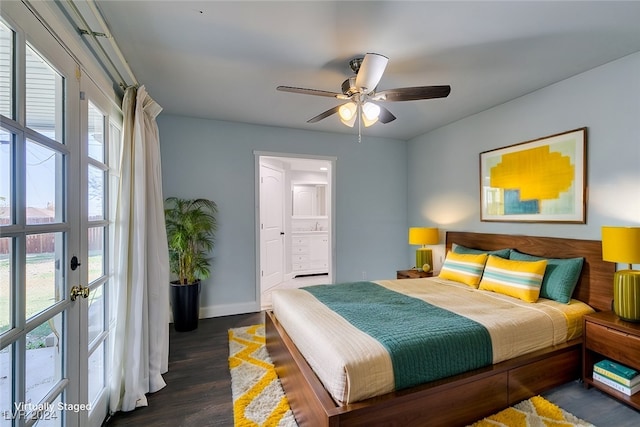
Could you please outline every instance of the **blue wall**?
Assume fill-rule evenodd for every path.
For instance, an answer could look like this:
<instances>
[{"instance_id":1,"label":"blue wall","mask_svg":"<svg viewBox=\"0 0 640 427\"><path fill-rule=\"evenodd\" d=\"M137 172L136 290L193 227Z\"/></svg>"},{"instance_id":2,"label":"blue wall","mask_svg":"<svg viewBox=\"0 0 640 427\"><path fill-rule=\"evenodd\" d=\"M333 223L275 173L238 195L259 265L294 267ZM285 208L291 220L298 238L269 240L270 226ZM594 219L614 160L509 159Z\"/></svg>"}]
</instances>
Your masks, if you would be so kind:
<instances>
[{"instance_id":1,"label":"blue wall","mask_svg":"<svg viewBox=\"0 0 640 427\"><path fill-rule=\"evenodd\" d=\"M357 136L288 129L200 119L160 114L158 119L162 160L164 196L203 197L216 201L219 210L212 276L204 284L201 318L259 310L256 298L256 259L255 160L254 151L336 157L336 190L334 223L336 234L337 261L334 269L337 282L361 280L364 271L368 278L393 278L397 269L410 267L407 257L407 202L406 145L404 141L363 136L361 145L357 141Z\"/></svg>"},{"instance_id":2,"label":"blue wall","mask_svg":"<svg viewBox=\"0 0 640 427\"><path fill-rule=\"evenodd\" d=\"M408 220L411 225L436 225L443 229L562 237L599 240L601 225L640 225L640 53L636 53L438 129L408 142L408 189L411 196L408 200ZM588 196L586 224L529 224L481 222L479 196L479 153L490 150L574 129L587 126L587 174Z\"/></svg>"}]
</instances>

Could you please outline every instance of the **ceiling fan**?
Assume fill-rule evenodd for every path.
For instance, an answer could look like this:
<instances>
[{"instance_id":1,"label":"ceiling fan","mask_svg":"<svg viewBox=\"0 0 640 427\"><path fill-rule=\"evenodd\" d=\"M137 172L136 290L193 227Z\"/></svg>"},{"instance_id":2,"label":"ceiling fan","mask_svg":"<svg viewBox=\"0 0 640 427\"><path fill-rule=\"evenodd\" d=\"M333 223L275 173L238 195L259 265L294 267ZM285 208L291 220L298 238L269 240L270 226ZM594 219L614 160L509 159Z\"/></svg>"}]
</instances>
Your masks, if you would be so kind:
<instances>
[{"instance_id":1,"label":"ceiling fan","mask_svg":"<svg viewBox=\"0 0 640 427\"><path fill-rule=\"evenodd\" d=\"M309 123L315 123L332 115L338 113L342 122L352 128L359 117L358 124L362 123L367 127L377 122L388 123L397 118L386 108L377 103L387 101L391 102L443 98L448 96L451 89L449 85L407 87L377 91L377 86L381 79L389 59L383 55L375 53L368 53L362 58L352 59L349 64L355 75L345 80L342 84L342 93L321 90L287 86L278 86L276 90L288 92L336 98L347 102L325 111L307 121Z\"/></svg>"}]
</instances>

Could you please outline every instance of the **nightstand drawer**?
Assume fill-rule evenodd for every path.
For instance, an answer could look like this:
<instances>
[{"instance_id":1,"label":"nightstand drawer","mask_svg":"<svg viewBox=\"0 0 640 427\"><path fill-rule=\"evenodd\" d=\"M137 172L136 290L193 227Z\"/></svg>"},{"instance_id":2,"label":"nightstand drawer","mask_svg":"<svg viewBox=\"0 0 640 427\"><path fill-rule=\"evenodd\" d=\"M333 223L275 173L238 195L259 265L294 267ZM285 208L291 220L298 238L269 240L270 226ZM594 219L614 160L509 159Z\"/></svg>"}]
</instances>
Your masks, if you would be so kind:
<instances>
[{"instance_id":1,"label":"nightstand drawer","mask_svg":"<svg viewBox=\"0 0 640 427\"><path fill-rule=\"evenodd\" d=\"M590 322L586 322L586 327L585 344L587 349L595 351L603 355L611 358L621 363L626 364L635 368L640 368L640 362L637 355L640 354L640 338L636 336L600 325Z\"/></svg>"}]
</instances>

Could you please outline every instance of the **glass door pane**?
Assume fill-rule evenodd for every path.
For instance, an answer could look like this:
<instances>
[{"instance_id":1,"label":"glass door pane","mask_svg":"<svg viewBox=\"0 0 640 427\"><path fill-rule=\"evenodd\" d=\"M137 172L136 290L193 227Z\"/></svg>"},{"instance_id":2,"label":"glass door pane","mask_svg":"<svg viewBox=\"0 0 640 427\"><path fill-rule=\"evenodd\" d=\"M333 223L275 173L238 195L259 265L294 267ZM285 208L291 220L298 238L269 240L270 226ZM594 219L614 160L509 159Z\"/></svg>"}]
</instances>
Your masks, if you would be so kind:
<instances>
[{"instance_id":1,"label":"glass door pane","mask_svg":"<svg viewBox=\"0 0 640 427\"><path fill-rule=\"evenodd\" d=\"M87 241L88 249L88 283L92 283L98 280L105 275L105 250L104 227L90 227L88 230L88 243Z\"/></svg>"},{"instance_id":2,"label":"glass door pane","mask_svg":"<svg viewBox=\"0 0 640 427\"><path fill-rule=\"evenodd\" d=\"M87 115L88 113L87 134L87 151L89 157L100 162L104 162L105 148L104 140L105 136L105 115L89 100Z\"/></svg>"},{"instance_id":3,"label":"glass door pane","mask_svg":"<svg viewBox=\"0 0 640 427\"><path fill-rule=\"evenodd\" d=\"M88 184L88 221L104 220L104 208L105 186L105 174L103 170L103 165L96 166L91 163L88 167L88 174L87 178Z\"/></svg>"},{"instance_id":4,"label":"glass door pane","mask_svg":"<svg viewBox=\"0 0 640 427\"><path fill-rule=\"evenodd\" d=\"M11 254L12 240L11 238L0 238L0 335L4 332L8 331L12 326L12 306L11 302L12 298L11 280L12 272L12 258Z\"/></svg>"},{"instance_id":5,"label":"glass door pane","mask_svg":"<svg viewBox=\"0 0 640 427\"><path fill-rule=\"evenodd\" d=\"M13 134L0 128L0 227L13 224L13 216L11 190L13 187L12 173L13 143Z\"/></svg>"},{"instance_id":6,"label":"glass door pane","mask_svg":"<svg viewBox=\"0 0 640 427\"><path fill-rule=\"evenodd\" d=\"M13 354L13 345L10 345L0 350L0 427L9 427L12 425L13 403L12 399L13 377L13 372L12 367L14 363Z\"/></svg>"},{"instance_id":7,"label":"glass door pane","mask_svg":"<svg viewBox=\"0 0 640 427\"><path fill-rule=\"evenodd\" d=\"M88 362L88 401L95 405L106 386L105 369L105 345L104 341L101 341L90 354Z\"/></svg>"},{"instance_id":8,"label":"glass door pane","mask_svg":"<svg viewBox=\"0 0 640 427\"><path fill-rule=\"evenodd\" d=\"M64 157L61 152L30 140L26 141L26 160L25 164L26 174L26 224L62 223L62 187Z\"/></svg>"},{"instance_id":9,"label":"glass door pane","mask_svg":"<svg viewBox=\"0 0 640 427\"><path fill-rule=\"evenodd\" d=\"M0 21L0 114L13 119L13 97L11 96L13 76L13 69L12 65L14 33L7 25Z\"/></svg>"},{"instance_id":10,"label":"glass door pane","mask_svg":"<svg viewBox=\"0 0 640 427\"><path fill-rule=\"evenodd\" d=\"M25 85L26 117L26 126L53 140L61 141L62 137L63 115L63 78L32 46L26 45Z\"/></svg>"},{"instance_id":11,"label":"glass door pane","mask_svg":"<svg viewBox=\"0 0 640 427\"><path fill-rule=\"evenodd\" d=\"M59 267L64 261L64 232L26 235L26 259L25 270L26 308L25 317L29 319L46 310L65 298L63 283L63 276Z\"/></svg>"},{"instance_id":12,"label":"glass door pane","mask_svg":"<svg viewBox=\"0 0 640 427\"><path fill-rule=\"evenodd\" d=\"M63 333L63 314L59 314L41 323L27 334L25 366L26 379L25 402L30 402L36 404L44 400L47 394L62 380L63 364L62 343L60 339Z\"/></svg>"}]
</instances>

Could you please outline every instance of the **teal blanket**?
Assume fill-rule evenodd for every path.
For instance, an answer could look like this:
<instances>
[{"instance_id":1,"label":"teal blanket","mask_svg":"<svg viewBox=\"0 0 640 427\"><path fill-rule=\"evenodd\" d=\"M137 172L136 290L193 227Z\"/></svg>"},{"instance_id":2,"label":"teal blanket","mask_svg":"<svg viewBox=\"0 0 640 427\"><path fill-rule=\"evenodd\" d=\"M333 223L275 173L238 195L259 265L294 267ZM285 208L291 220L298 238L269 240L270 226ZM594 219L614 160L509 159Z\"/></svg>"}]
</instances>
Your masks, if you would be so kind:
<instances>
[{"instance_id":1,"label":"teal blanket","mask_svg":"<svg viewBox=\"0 0 640 427\"><path fill-rule=\"evenodd\" d=\"M492 347L489 333L484 326L468 318L370 282L356 282L334 285L322 285L306 287L304 289L356 327L381 343L389 352L393 366L396 390L446 377L492 364Z\"/></svg>"}]
</instances>

